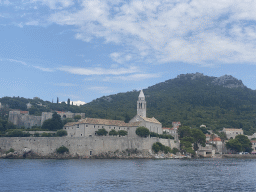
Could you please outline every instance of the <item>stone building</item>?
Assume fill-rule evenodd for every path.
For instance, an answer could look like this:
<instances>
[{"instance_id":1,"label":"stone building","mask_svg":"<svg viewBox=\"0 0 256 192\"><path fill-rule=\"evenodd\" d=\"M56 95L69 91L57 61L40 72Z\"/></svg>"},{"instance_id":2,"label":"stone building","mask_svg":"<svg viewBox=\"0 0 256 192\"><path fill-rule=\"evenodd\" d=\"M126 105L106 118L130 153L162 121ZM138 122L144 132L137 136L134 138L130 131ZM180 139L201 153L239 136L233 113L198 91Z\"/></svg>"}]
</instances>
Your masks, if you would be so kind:
<instances>
[{"instance_id":1,"label":"stone building","mask_svg":"<svg viewBox=\"0 0 256 192\"><path fill-rule=\"evenodd\" d=\"M129 123L125 123L124 121L115 120L103 119L89 118L81 119L80 121L76 122L71 122L66 124L63 129L67 131L69 137L90 137L94 136L96 131L103 128L107 130L108 132L112 130L113 129L117 131L120 130L124 130L128 132L128 137L132 137L136 136L135 132L137 127L142 126L148 128L151 132L155 132L159 134L162 134L162 124L157 120L153 117L154 118L147 118L146 115L146 103L144 94L142 90L141 91L138 98L137 105L137 115L131 119Z\"/></svg>"},{"instance_id":2,"label":"stone building","mask_svg":"<svg viewBox=\"0 0 256 192\"><path fill-rule=\"evenodd\" d=\"M15 110L13 111L9 111L9 116L8 121L13 123L15 125L19 127L19 128L23 126L26 128L28 128L34 126L41 126L41 116L39 116L29 115L29 111L21 111Z\"/></svg>"},{"instance_id":3,"label":"stone building","mask_svg":"<svg viewBox=\"0 0 256 192\"><path fill-rule=\"evenodd\" d=\"M157 134L161 134L163 133L162 129L162 125L158 120L153 117L151 118L147 118L146 115L146 103L144 94L142 90L141 91L138 98L137 105L137 115L131 119L129 123L137 122L141 122L139 124L139 126L143 126L147 128L152 132L159 133Z\"/></svg>"},{"instance_id":4,"label":"stone building","mask_svg":"<svg viewBox=\"0 0 256 192\"><path fill-rule=\"evenodd\" d=\"M91 118L86 118L84 119L83 119L78 122L70 122L65 125L63 129L67 131L67 136L70 137L91 137L96 135L96 131L100 129L106 129L109 133L109 131L114 130L118 131L120 130L124 130L128 132L128 136L131 137L135 136L135 131L139 124L138 122L132 123L125 123L124 121L116 120L103 119Z\"/></svg>"},{"instance_id":5,"label":"stone building","mask_svg":"<svg viewBox=\"0 0 256 192\"><path fill-rule=\"evenodd\" d=\"M27 108L28 109L29 109L33 106L32 105L30 102L26 104Z\"/></svg>"},{"instance_id":6,"label":"stone building","mask_svg":"<svg viewBox=\"0 0 256 192\"><path fill-rule=\"evenodd\" d=\"M238 135L243 135L243 130L242 129L228 128L223 128L223 131L226 135L228 139L234 138L233 139Z\"/></svg>"},{"instance_id":7,"label":"stone building","mask_svg":"<svg viewBox=\"0 0 256 192\"><path fill-rule=\"evenodd\" d=\"M61 118L62 119L64 119L68 118L73 119L75 116L80 115L82 120L84 117L85 119L85 113L74 113L67 111L69 112L57 111L56 111L59 116L60 114ZM48 119L52 118L53 112L42 112L42 115L41 117L42 125L44 121Z\"/></svg>"}]
</instances>

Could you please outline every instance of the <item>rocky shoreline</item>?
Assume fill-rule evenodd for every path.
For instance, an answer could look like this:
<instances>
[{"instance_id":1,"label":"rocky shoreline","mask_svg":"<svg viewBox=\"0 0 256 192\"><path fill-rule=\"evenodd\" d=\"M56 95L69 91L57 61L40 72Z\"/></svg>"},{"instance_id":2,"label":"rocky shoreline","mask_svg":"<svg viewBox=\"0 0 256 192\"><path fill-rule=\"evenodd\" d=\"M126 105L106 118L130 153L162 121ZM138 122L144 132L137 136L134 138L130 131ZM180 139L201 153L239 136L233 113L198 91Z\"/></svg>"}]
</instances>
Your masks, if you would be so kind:
<instances>
[{"instance_id":1,"label":"rocky shoreline","mask_svg":"<svg viewBox=\"0 0 256 192\"><path fill-rule=\"evenodd\" d=\"M128 151L130 150L123 151L107 152L96 155L86 156L81 156L78 154L72 155L68 153L59 154L57 153L53 153L46 155L41 155L36 153L31 150L27 150L22 153L18 153L17 151L5 153L0 153L0 159L175 159L192 158L189 156L181 156L175 155L171 153L165 154L163 153L153 154L149 152L141 151Z\"/></svg>"},{"instance_id":2,"label":"rocky shoreline","mask_svg":"<svg viewBox=\"0 0 256 192\"><path fill-rule=\"evenodd\" d=\"M190 159L191 157L192 156L176 155L169 153L166 154L162 153L154 154L148 151L129 150L123 151L119 151L111 152L111 151L89 156L82 156L78 154L72 154L66 153L60 154L55 152L47 155L41 155L36 153L29 149L25 149L22 153L16 152L18 151L10 152L0 151L0 159ZM244 155L236 154L225 154L221 155L215 156L209 158L221 158L225 159L226 158L247 159L256 159L256 155L248 154L242 154ZM204 158L202 157L193 157L196 158Z\"/></svg>"}]
</instances>

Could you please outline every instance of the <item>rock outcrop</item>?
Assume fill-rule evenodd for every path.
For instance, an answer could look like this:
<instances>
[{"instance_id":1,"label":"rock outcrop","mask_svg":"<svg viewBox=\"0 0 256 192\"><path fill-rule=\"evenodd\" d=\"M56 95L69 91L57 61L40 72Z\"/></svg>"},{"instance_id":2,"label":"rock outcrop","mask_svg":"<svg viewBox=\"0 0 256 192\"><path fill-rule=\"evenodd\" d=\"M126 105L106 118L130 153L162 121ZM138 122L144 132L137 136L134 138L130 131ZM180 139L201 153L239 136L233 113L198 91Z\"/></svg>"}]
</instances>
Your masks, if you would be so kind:
<instances>
[{"instance_id":1,"label":"rock outcrop","mask_svg":"<svg viewBox=\"0 0 256 192\"><path fill-rule=\"evenodd\" d=\"M230 75L225 75L214 79L212 82L212 84L221 86L229 88L240 88L238 87L244 88L245 86L242 82L242 81L237 79Z\"/></svg>"}]
</instances>

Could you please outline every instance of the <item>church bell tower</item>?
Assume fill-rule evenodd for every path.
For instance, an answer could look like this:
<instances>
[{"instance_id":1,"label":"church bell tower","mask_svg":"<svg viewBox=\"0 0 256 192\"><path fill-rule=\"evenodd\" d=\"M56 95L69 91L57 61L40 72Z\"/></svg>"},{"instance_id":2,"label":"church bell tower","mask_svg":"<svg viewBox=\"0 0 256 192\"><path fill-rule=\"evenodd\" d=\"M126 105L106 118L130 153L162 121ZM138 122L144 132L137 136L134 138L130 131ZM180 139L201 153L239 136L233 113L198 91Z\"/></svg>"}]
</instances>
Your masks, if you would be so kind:
<instances>
[{"instance_id":1,"label":"church bell tower","mask_svg":"<svg viewBox=\"0 0 256 192\"><path fill-rule=\"evenodd\" d=\"M137 105L137 115L140 115L142 117L146 117L146 103L144 94L142 90L141 90L138 98Z\"/></svg>"}]
</instances>

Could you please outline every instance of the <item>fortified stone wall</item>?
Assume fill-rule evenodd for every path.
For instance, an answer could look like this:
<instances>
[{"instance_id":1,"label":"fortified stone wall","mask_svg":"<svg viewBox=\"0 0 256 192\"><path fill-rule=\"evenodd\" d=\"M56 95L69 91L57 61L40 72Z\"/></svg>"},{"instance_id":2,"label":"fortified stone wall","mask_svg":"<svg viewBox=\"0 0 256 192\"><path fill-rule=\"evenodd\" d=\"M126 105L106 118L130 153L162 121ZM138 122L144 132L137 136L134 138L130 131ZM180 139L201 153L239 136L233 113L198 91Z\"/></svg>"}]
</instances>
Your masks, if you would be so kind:
<instances>
[{"instance_id":1,"label":"fortified stone wall","mask_svg":"<svg viewBox=\"0 0 256 192\"><path fill-rule=\"evenodd\" d=\"M41 116L27 115L28 114L24 115L21 115L21 123L22 121L21 125L22 124L21 126L25 126L26 128L28 127L37 126L41 126Z\"/></svg>"},{"instance_id":2,"label":"fortified stone wall","mask_svg":"<svg viewBox=\"0 0 256 192\"><path fill-rule=\"evenodd\" d=\"M21 126L21 122L20 115L21 117L20 111L10 111L9 114L8 121L13 123L13 124L18 126L19 128Z\"/></svg>"},{"instance_id":3,"label":"fortified stone wall","mask_svg":"<svg viewBox=\"0 0 256 192\"><path fill-rule=\"evenodd\" d=\"M117 150L122 151L128 149L133 149L137 148L137 150L145 151L151 151L151 148L154 142L161 142L162 144L166 144L172 148L174 147L174 142L167 139L149 138L139 138L141 137L134 138L130 138L126 136L122 137L114 136L101 136L97 137L80 138L62 137L0 137L0 150L6 151L12 148L20 153L22 153L26 147L39 155L44 156L54 152L58 148L63 145L68 148L71 155L87 156L91 155L95 155L106 152L111 151L113 152Z\"/></svg>"},{"instance_id":4,"label":"fortified stone wall","mask_svg":"<svg viewBox=\"0 0 256 192\"><path fill-rule=\"evenodd\" d=\"M26 114L21 114L21 112L19 111L10 111L8 121L11 122L19 127L24 126L27 128L34 126L42 126L43 122L48 119L51 119L53 114L52 112L42 112L42 116L37 116ZM85 113L78 113L65 112L58 114L60 115L62 119L69 118L73 118L77 115L79 115L82 117L80 118L85 118Z\"/></svg>"}]
</instances>

